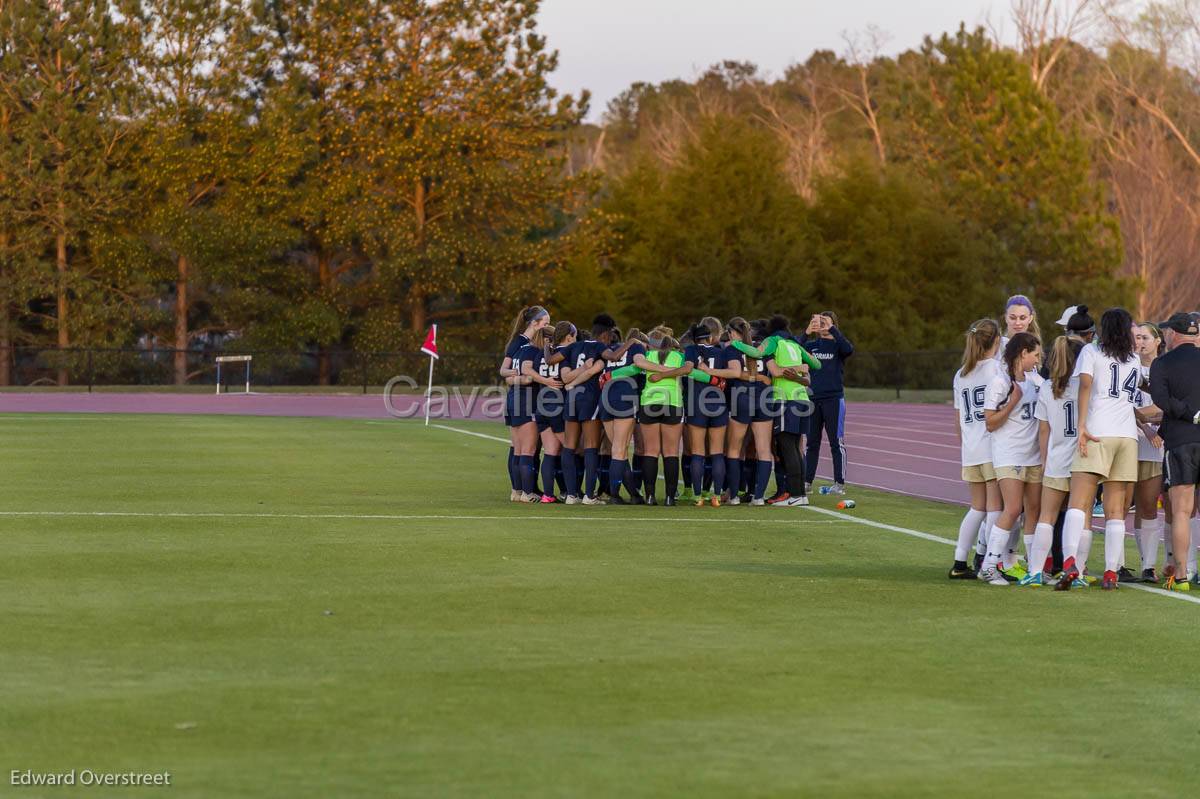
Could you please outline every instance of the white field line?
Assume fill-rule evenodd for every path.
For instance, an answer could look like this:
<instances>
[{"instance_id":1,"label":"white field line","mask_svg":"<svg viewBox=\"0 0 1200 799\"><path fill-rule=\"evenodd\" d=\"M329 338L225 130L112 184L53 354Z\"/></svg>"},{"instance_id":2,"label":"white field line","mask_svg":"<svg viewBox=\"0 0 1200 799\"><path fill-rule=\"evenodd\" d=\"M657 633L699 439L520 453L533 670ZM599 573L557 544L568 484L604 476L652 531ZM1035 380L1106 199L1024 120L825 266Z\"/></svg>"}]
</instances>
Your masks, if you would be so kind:
<instances>
[{"instance_id":1,"label":"white field line","mask_svg":"<svg viewBox=\"0 0 1200 799\"><path fill-rule=\"evenodd\" d=\"M228 518L372 520L395 521L428 520L474 520L568 522L585 521L723 524L731 524L731 518L718 518L658 516L652 517L553 515L507 515L401 514L301 514L258 512L146 512L124 511L0 511L0 517L123 517L146 518ZM778 518L748 519L737 519L735 523L770 524L796 521L783 514L778 514Z\"/></svg>"},{"instance_id":2,"label":"white field line","mask_svg":"<svg viewBox=\"0 0 1200 799\"><path fill-rule=\"evenodd\" d=\"M955 546L956 542L946 538L921 531L866 519L845 513L812 506L808 506L807 510L853 523L898 533L944 545ZM1125 584L1126 587L1184 601L1200 604L1200 598L1139 584ZM508 444L504 439L482 435L445 425L435 425L441 429L488 438Z\"/></svg>"}]
</instances>

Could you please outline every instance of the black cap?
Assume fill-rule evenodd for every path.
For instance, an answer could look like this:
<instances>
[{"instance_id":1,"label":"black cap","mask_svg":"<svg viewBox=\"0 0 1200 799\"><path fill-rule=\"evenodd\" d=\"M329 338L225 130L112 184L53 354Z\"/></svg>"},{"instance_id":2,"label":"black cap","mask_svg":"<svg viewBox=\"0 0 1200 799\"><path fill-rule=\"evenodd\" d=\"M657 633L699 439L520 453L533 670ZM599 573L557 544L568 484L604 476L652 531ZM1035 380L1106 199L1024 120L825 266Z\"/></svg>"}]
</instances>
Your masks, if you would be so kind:
<instances>
[{"instance_id":1,"label":"black cap","mask_svg":"<svg viewBox=\"0 0 1200 799\"><path fill-rule=\"evenodd\" d=\"M1178 312L1173 314L1170 318L1158 325L1160 329L1168 329L1180 334L1189 335L1195 335L1200 334L1200 323L1193 314L1185 312Z\"/></svg>"}]
</instances>

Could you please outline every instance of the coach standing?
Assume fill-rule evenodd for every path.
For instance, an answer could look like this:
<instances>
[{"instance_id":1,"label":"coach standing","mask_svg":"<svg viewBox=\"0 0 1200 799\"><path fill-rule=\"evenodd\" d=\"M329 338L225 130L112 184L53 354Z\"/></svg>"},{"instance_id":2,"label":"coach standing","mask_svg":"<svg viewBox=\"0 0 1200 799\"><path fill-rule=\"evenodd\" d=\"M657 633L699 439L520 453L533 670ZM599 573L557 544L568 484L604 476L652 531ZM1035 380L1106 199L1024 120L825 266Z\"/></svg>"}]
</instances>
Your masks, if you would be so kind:
<instances>
[{"instance_id":1,"label":"coach standing","mask_svg":"<svg viewBox=\"0 0 1200 799\"><path fill-rule=\"evenodd\" d=\"M1194 509L1197 485L1200 481L1200 360L1200 325L1191 314L1177 313L1160 325L1168 351L1153 362L1150 371L1150 389L1154 404L1163 414L1158 434L1163 438L1166 452L1164 463L1172 512L1171 527L1176 565L1167 564L1167 569L1174 572L1168 579L1168 589L1188 591L1186 564L1190 543L1189 523Z\"/></svg>"},{"instance_id":2,"label":"coach standing","mask_svg":"<svg viewBox=\"0 0 1200 799\"><path fill-rule=\"evenodd\" d=\"M811 373L812 383L810 389L813 411L809 424L809 436L806 457L806 482L810 487L815 478L820 452L823 429L829 440L835 483L829 493L844 494L846 454L844 443L845 405L844 394L844 362L855 352L852 343L842 335L837 326L837 316L832 310L812 316L803 345L822 364L822 368Z\"/></svg>"}]
</instances>

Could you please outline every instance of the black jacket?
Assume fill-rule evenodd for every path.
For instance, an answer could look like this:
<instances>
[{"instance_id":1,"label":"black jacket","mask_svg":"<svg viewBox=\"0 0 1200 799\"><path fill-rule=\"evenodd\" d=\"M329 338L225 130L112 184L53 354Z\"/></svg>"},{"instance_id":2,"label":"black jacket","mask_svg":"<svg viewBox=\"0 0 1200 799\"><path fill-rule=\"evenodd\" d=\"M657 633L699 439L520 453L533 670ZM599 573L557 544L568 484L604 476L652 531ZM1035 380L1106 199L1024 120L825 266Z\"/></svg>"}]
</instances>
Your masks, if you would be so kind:
<instances>
[{"instance_id":1,"label":"black jacket","mask_svg":"<svg viewBox=\"0 0 1200 799\"><path fill-rule=\"evenodd\" d=\"M1150 392L1155 405L1163 411L1163 419L1159 431L1168 450L1187 444L1200 443L1200 426L1194 423L1195 416L1200 410L1200 349L1191 344L1184 344L1152 361L1150 372Z\"/></svg>"}]
</instances>

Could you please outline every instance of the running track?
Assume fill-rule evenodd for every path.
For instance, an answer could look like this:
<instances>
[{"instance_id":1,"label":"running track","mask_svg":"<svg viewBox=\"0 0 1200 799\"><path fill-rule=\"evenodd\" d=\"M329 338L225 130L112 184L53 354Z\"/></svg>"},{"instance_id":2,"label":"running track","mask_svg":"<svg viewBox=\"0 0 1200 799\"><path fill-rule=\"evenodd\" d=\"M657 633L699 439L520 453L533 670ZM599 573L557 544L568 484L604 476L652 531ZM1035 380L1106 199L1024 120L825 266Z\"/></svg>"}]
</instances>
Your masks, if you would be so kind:
<instances>
[{"instance_id":1,"label":"running track","mask_svg":"<svg viewBox=\"0 0 1200 799\"><path fill-rule=\"evenodd\" d=\"M950 405L862 403L849 403L846 416L847 480L851 483L939 501L966 504L969 493L960 478L959 446L956 442L955 413ZM0 393L0 412L212 414L389 419L381 395L223 394L75 393ZM417 419L423 415L423 397L397 396L393 406ZM468 414L451 398L449 419L489 419L479 407ZM833 477L826 442L817 476L827 479Z\"/></svg>"}]
</instances>

